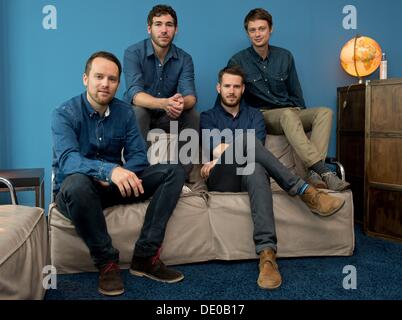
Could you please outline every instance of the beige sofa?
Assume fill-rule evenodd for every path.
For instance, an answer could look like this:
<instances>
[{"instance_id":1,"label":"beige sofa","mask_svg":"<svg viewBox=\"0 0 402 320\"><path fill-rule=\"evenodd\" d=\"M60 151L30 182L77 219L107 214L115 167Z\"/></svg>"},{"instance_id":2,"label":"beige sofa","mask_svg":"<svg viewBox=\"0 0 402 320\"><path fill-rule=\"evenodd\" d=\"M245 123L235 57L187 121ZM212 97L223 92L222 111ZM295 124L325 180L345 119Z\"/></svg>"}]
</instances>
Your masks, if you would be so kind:
<instances>
[{"instance_id":1,"label":"beige sofa","mask_svg":"<svg viewBox=\"0 0 402 320\"><path fill-rule=\"evenodd\" d=\"M0 300L37 299L43 299L45 292L43 282L45 274L43 268L49 263L48 256L48 238L46 218L43 209L18 205L16 203L15 192L12 193L13 205L0 205ZM10 181L6 182L11 186Z\"/></svg>"},{"instance_id":2,"label":"beige sofa","mask_svg":"<svg viewBox=\"0 0 402 320\"><path fill-rule=\"evenodd\" d=\"M175 210L168 224L162 250L161 259L168 264L180 264L207 261L215 259L228 260L253 259L257 258L252 236L253 228L248 197L247 193L226 193L208 192L199 175L199 166L193 170L193 179L192 192L182 194ZM273 182L272 187L274 191L274 207L278 244L278 257L324 256L347 256L353 254L354 246L353 211L352 193L349 191L333 194L346 200L344 207L335 215L325 218L313 214L298 197L290 197ZM78 237L73 225L52 204L49 209L49 231L51 255L51 261L59 273L72 273L96 270L90 258L89 252L82 240ZM114 246L120 250L120 263L123 268L128 267L131 260L134 244L139 235L148 202L143 203L109 208L104 211L108 228ZM270 150L291 170L304 175L300 162L283 136L268 136L266 146Z\"/></svg>"}]
</instances>

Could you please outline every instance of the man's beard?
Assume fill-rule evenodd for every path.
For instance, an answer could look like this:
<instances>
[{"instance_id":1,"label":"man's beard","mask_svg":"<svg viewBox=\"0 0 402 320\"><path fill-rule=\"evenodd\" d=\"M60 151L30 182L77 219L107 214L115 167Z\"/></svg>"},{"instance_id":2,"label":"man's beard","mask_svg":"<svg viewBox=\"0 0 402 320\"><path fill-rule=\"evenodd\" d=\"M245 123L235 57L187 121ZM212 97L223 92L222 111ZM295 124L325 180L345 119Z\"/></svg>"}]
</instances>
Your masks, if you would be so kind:
<instances>
[{"instance_id":1,"label":"man's beard","mask_svg":"<svg viewBox=\"0 0 402 320\"><path fill-rule=\"evenodd\" d=\"M239 97L232 102L227 100L224 96L221 95L221 99L223 104L228 107L235 107L240 104L241 97Z\"/></svg>"}]
</instances>

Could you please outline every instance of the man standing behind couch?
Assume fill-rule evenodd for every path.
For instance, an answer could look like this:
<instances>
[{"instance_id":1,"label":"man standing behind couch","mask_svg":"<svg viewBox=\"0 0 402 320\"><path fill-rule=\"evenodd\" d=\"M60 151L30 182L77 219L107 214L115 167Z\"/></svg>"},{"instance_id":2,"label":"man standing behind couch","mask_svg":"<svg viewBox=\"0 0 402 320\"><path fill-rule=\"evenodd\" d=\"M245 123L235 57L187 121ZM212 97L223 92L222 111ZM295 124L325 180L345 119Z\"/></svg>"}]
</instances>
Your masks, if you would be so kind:
<instances>
[{"instance_id":1,"label":"man standing behind couch","mask_svg":"<svg viewBox=\"0 0 402 320\"><path fill-rule=\"evenodd\" d=\"M181 166L168 164L148 165L145 144L137 128L135 116L131 106L114 97L120 81L121 67L119 60L112 54L107 52L96 52L87 60L83 81L87 91L69 100L54 110L52 115L53 157L53 168L55 176L54 190L57 207L74 225L78 234L88 247L95 266L100 270L98 291L105 295L119 295L125 291L119 268L119 251L113 247L111 238L108 233L103 209L120 204L128 204L143 201L152 197L146 212L140 235L135 245L130 271L133 275L146 276L158 281L173 283L182 280L183 276L180 272L167 268L159 258L160 250L164 237L166 226L179 198L185 179L185 174ZM122 163L121 156L124 147L125 164Z\"/></svg>"},{"instance_id":2,"label":"man standing behind couch","mask_svg":"<svg viewBox=\"0 0 402 320\"><path fill-rule=\"evenodd\" d=\"M128 103L133 104L141 133L146 140L150 129L158 128L170 133L170 121L177 121L179 131L186 128L190 128L199 131L199 117L194 108L196 101L196 95L194 79L194 68L191 56L183 50L173 44L174 37L177 31L177 15L172 7L164 5L155 5L149 13L147 21L148 25L147 29L150 37L131 46L126 49L124 55L123 71L125 75L126 85L125 99ZM183 166L188 174L191 169L191 165ZM186 142L179 142L179 148Z\"/></svg>"},{"instance_id":3,"label":"man standing behind couch","mask_svg":"<svg viewBox=\"0 0 402 320\"><path fill-rule=\"evenodd\" d=\"M261 8L257 8L250 11L245 18L244 27L251 42L252 46L237 53L229 61L228 66L240 65L246 74L246 81L245 100L253 107L260 109L263 113L268 133L278 135L284 134L305 166L309 171L305 180L319 188L326 188L337 191L341 191L349 188L349 183L343 181L327 168L324 162L327 154L332 122L332 111L328 108L306 108L293 57L289 51L269 44L270 37L273 30L273 22L271 14ZM310 140L306 135L306 131L311 131Z\"/></svg>"},{"instance_id":4,"label":"man standing behind couch","mask_svg":"<svg viewBox=\"0 0 402 320\"><path fill-rule=\"evenodd\" d=\"M203 149L214 158L211 162L204 164L201 170L201 176L206 179L208 191L229 192L236 192L247 191L249 195L254 231L253 236L256 248L256 252L260 257L260 271L257 283L262 289L273 289L279 287L282 281L276 261L277 238L276 236L272 194L270 184L270 176L291 196L299 195L311 211L323 217L327 217L337 212L344 205L344 200L330 195L309 185L299 177L294 175L269 151L264 147L265 135L265 127L262 115L259 111L247 105L242 98L244 90L244 75L240 67L227 67L220 71L217 89L220 98L212 109L201 113L200 122L203 140ZM246 168L250 165L254 165L254 169L239 176L239 169ZM247 163L240 163L236 154L241 154L242 161L244 154L247 158ZM250 134L247 130L251 130L255 134ZM228 139L222 141L223 136Z\"/></svg>"}]
</instances>

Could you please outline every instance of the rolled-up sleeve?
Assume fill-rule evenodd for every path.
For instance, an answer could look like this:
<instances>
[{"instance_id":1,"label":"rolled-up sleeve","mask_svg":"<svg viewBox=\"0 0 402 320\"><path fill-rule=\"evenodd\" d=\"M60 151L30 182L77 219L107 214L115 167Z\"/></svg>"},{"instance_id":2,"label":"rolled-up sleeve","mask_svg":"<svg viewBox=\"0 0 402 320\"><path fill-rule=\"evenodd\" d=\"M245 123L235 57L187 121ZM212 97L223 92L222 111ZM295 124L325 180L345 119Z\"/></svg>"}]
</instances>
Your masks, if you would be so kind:
<instances>
[{"instance_id":1,"label":"rolled-up sleeve","mask_svg":"<svg viewBox=\"0 0 402 320\"><path fill-rule=\"evenodd\" d=\"M133 104L133 97L140 92L144 92L144 83L142 67L140 62L140 58L139 54L141 54L136 50L126 49L124 54L123 69L124 74L125 78L126 87L126 91L124 95L124 99L128 104Z\"/></svg>"},{"instance_id":2,"label":"rolled-up sleeve","mask_svg":"<svg viewBox=\"0 0 402 320\"><path fill-rule=\"evenodd\" d=\"M183 96L187 96L191 95L196 97L195 81L194 70L194 66L193 61L190 55L186 54L185 53L183 60L183 67L182 71L178 80L178 88L177 92L182 94Z\"/></svg>"},{"instance_id":3,"label":"rolled-up sleeve","mask_svg":"<svg viewBox=\"0 0 402 320\"><path fill-rule=\"evenodd\" d=\"M147 159L147 155L145 142L140 134L138 129L134 111L132 109L127 117L126 126L126 138L123 155L126 162L123 167L134 172L138 172L144 170L149 164Z\"/></svg>"}]
</instances>

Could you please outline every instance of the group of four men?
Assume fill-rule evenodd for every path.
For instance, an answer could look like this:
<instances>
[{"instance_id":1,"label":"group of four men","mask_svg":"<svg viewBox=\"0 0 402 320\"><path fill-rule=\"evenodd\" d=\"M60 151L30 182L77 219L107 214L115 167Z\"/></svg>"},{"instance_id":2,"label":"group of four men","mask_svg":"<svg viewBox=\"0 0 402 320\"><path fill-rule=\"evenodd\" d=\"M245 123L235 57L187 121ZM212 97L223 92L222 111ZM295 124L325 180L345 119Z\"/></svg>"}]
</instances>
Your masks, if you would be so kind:
<instances>
[{"instance_id":1,"label":"group of four men","mask_svg":"<svg viewBox=\"0 0 402 320\"><path fill-rule=\"evenodd\" d=\"M58 208L74 224L78 234L88 247L95 266L100 270L98 291L105 295L119 295L125 291L119 268L119 252L113 245L107 230L103 209L114 205L135 203L151 198L139 238L135 244L129 273L172 284L183 279L183 274L165 266L159 257L167 223L173 211L192 168L191 164L158 164L150 166L147 157L147 134L151 128L160 128L169 133L171 121L178 121L179 130L190 128L196 131L208 129L231 130L232 136L229 141L216 139L206 144L212 159L202 166L201 173L210 191L233 192L247 191L250 197L251 212L254 223L254 239L257 253L260 257L258 284L261 288L272 289L281 286L281 278L276 261L276 238L272 199L269 178L275 179L282 188L291 195L299 195L312 212L325 217L335 213L343 206L344 200L331 196L315 187L341 191L349 186L329 171L324 163L330 134L332 112L326 108L306 109L292 56L289 51L268 44L272 27L272 17L266 10L259 8L250 11L245 19L244 26L253 46L233 56L226 67L220 71L217 89L219 96L213 108L198 115L194 107L197 101L194 80L194 68L191 56L172 43L177 29L177 15L170 6L157 5L148 13L149 38L129 47L124 53L124 69L113 54L102 51L94 53L87 61L83 78L86 91L64 103L54 110L52 118L54 186L55 200ZM273 134L284 134L310 172L305 180L292 174L264 146L266 131ZM246 174L238 174L238 169L245 167L233 156L238 148L245 155L253 155L253 170ZM125 103L115 97L123 70L126 82ZM311 131L311 138L306 137L305 131Z\"/></svg>"}]
</instances>

